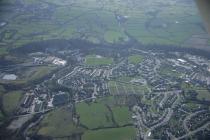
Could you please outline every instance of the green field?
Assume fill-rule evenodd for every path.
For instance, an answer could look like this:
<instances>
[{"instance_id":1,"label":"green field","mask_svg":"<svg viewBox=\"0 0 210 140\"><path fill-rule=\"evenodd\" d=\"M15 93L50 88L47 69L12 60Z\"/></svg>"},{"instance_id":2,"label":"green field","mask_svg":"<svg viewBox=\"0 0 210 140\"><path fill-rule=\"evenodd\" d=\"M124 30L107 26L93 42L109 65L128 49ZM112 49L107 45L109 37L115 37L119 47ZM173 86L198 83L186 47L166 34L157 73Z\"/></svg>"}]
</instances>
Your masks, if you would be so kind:
<instances>
[{"instance_id":1,"label":"green field","mask_svg":"<svg viewBox=\"0 0 210 140\"><path fill-rule=\"evenodd\" d=\"M190 96L190 93L187 92L191 91L195 91L197 94L197 99L200 100L210 101L210 93L207 89L203 87L197 86L190 84L186 83L182 83L182 87L181 85L182 88L185 92L186 96Z\"/></svg>"},{"instance_id":2,"label":"green field","mask_svg":"<svg viewBox=\"0 0 210 140\"><path fill-rule=\"evenodd\" d=\"M202 90L196 90L197 94L198 92L197 98L200 100L210 101L210 92L208 90L204 89Z\"/></svg>"},{"instance_id":3,"label":"green field","mask_svg":"<svg viewBox=\"0 0 210 140\"><path fill-rule=\"evenodd\" d=\"M6 112L10 114L11 113L16 109L18 105L23 94L23 91L12 91L14 92L9 92L3 95L3 107Z\"/></svg>"},{"instance_id":4,"label":"green field","mask_svg":"<svg viewBox=\"0 0 210 140\"><path fill-rule=\"evenodd\" d=\"M0 14L2 21L6 21L10 24L0 28L0 38L2 45L14 47L19 47L27 43L45 40L58 39L82 39L97 43L103 42L108 43L118 43L125 42L129 40L128 36L133 38L143 44L175 45L180 46L193 35L200 34L207 34L200 25L203 25L202 20L196 7L194 2L174 1L156 0L156 3L152 0L145 1L141 0L137 3L133 4L130 2L122 0L116 1L110 1L106 0L102 7L101 1L89 0L81 0L73 1L61 0L63 1L55 0L24 0L20 2L18 1L14 4L14 0L2 0L2 10ZM116 17L116 14L125 18L124 22L119 23ZM18 12L11 10L3 10L8 8L19 9L23 12ZM0 50L0 55L8 52L4 50ZM28 9L37 9L33 11L29 11ZM168 5L163 7L158 5Z\"/></svg>"},{"instance_id":5,"label":"green field","mask_svg":"<svg viewBox=\"0 0 210 140\"><path fill-rule=\"evenodd\" d=\"M88 55L87 57L86 55L85 61L86 65L95 66L105 65L109 65L113 64L113 59L112 58L108 58L100 56L94 55Z\"/></svg>"},{"instance_id":6,"label":"green field","mask_svg":"<svg viewBox=\"0 0 210 140\"><path fill-rule=\"evenodd\" d=\"M118 90L117 90L116 86L115 82L116 83L115 81L110 81L108 84L110 93L113 95L116 94L118 94Z\"/></svg>"},{"instance_id":7,"label":"green field","mask_svg":"<svg viewBox=\"0 0 210 140\"><path fill-rule=\"evenodd\" d=\"M106 41L110 43L119 43L121 41L125 41L127 37L128 36L124 35L124 33L113 31L109 31L105 32L104 38L105 40Z\"/></svg>"},{"instance_id":8,"label":"green field","mask_svg":"<svg viewBox=\"0 0 210 140\"><path fill-rule=\"evenodd\" d=\"M90 129L99 128L103 128L113 126L117 126L115 125L121 126L132 123L131 114L131 113L128 108L129 107L121 106L117 106L115 102L116 102L114 98L112 97L108 97L106 98L100 99L95 103L88 103L90 104L84 103L80 103L76 105L76 110L80 117L80 123L86 126Z\"/></svg>"},{"instance_id":9,"label":"green field","mask_svg":"<svg viewBox=\"0 0 210 140\"><path fill-rule=\"evenodd\" d=\"M115 98L118 98L113 96L109 96L107 97L98 99L98 103L99 102L102 104L110 106L112 108L116 106L117 99Z\"/></svg>"},{"instance_id":10,"label":"green field","mask_svg":"<svg viewBox=\"0 0 210 140\"><path fill-rule=\"evenodd\" d=\"M2 85L0 85L0 98L3 94L4 92L5 94L5 90L6 91Z\"/></svg>"},{"instance_id":11,"label":"green field","mask_svg":"<svg viewBox=\"0 0 210 140\"><path fill-rule=\"evenodd\" d=\"M26 85L30 83L30 82L34 82L39 80L43 78L49 74L54 70L57 68L53 66L41 66L39 67L32 67L22 70L20 74L19 72L19 76L18 79L17 79L13 81L1 81L0 84L1 82L5 84L8 83L18 85Z\"/></svg>"},{"instance_id":12,"label":"green field","mask_svg":"<svg viewBox=\"0 0 210 140\"><path fill-rule=\"evenodd\" d=\"M9 54L8 53L7 48L3 47L5 48L1 47L3 48L0 48L0 56L3 55Z\"/></svg>"},{"instance_id":13,"label":"green field","mask_svg":"<svg viewBox=\"0 0 210 140\"><path fill-rule=\"evenodd\" d=\"M84 125L91 129L101 127L108 127L113 125L113 123L111 119L111 114L107 107L103 104L99 103L92 103L89 105L85 103L81 103L77 105L76 104L76 109L80 117L80 122Z\"/></svg>"},{"instance_id":14,"label":"green field","mask_svg":"<svg viewBox=\"0 0 210 140\"><path fill-rule=\"evenodd\" d=\"M19 82L23 81L21 82L24 82L22 83L27 82L25 83L35 81L40 79L47 75L55 69L56 67L41 66L39 67L34 67L26 69L23 71L24 74L20 76ZM18 83L18 80L17 81Z\"/></svg>"},{"instance_id":15,"label":"green field","mask_svg":"<svg viewBox=\"0 0 210 140\"><path fill-rule=\"evenodd\" d=\"M174 69L170 67L161 67L160 70L159 69L161 75L167 76L170 77L168 76L173 77L180 78L178 77L182 76L182 74L176 71L174 71Z\"/></svg>"},{"instance_id":16,"label":"green field","mask_svg":"<svg viewBox=\"0 0 210 140\"><path fill-rule=\"evenodd\" d=\"M136 132L134 128L132 127L125 127L121 128L118 128L102 130L94 131L88 131L82 136L82 140L134 140L136 135Z\"/></svg>"},{"instance_id":17,"label":"green field","mask_svg":"<svg viewBox=\"0 0 210 140\"><path fill-rule=\"evenodd\" d=\"M32 79L34 79L38 77L43 77L43 75L45 75L49 72L49 68L47 67L40 67L36 70L35 70L31 78Z\"/></svg>"},{"instance_id":18,"label":"green field","mask_svg":"<svg viewBox=\"0 0 210 140\"><path fill-rule=\"evenodd\" d=\"M70 113L68 108L64 107L62 108L61 108L54 110L46 115L39 125L38 130L38 134L41 135L55 137L69 136L76 133L79 133L83 132L83 129L74 125L72 118L72 114Z\"/></svg>"},{"instance_id":19,"label":"green field","mask_svg":"<svg viewBox=\"0 0 210 140\"><path fill-rule=\"evenodd\" d=\"M132 77L124 76L122 77L120 77L116 80L120 81L129 82L133 79Z\"/></svg>"},{"instance_id":20,"label":"green field","mask_svg":"<svg viewBox=\"0 0 210 140\"><path fill-rule=\"evenodd\" d=\"M193 102L190 102L185 104L186 108L190 108L192 110L198 110L200 107L200 105Z\"/></svg>"},{"instance_id":21,"label":"green field","mask_svg":"<svg viewBox=\"0 0 210 140\"><path fill-rule=\"evenodd\" d=\"M197 87L191 84L183 82L181 85L181 88L186 92L190 90L195 90L199 87Z\"/></svg>"},{"instance_id":22,"label":"green field","mask_svg":"<svg viewBox=\"0 0 210 140\"><path fill-rule=\"evenodd\" d=\"M132 124L132 119L131 117L132 115L128 108L129 107L116 107L112 108L112 110L115 120L116 121L118 125L122 126L126 124L130 124L128 123Z\"/></svg>"},{"instance_id":23,"label":"green field","mask_svg":"<svg viewBox=\"0 0 210 140\"><path fill-rule=\"evenodd\" d=\"M142 57L144 56L138 55L133 55L128 57L128 62L134 64L138 64L142 62L144 58Z\"/></svg>"}]
</instances>

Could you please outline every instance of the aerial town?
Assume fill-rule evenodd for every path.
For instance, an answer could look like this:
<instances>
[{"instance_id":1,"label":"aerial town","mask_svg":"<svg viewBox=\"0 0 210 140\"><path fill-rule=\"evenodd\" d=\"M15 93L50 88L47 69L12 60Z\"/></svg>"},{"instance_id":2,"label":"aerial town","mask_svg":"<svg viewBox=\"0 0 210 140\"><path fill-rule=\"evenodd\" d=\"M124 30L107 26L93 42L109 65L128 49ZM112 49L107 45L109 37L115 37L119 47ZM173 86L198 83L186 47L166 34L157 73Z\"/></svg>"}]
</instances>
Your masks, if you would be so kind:
<instances>
[{"instance_id":1,"label":"aerial town","mask_svg":"<svg viewBox=\"0 0 210 140\"><path fill-rule=\"evenodd\" d=\"M208 14L202 14L206 7L200 8L199 2L208 0L107 0L0 0L0 140L198 140L210 140L210 45L209 32L204 20Z\"/></svg>"},{"instance_id":2,"label":"aerial town","mask_svg":"<svg viewBox=\"0 0 210 140\"><path fill-rule=\"evenodd\" d=\"M157 52L150 50L144 50L132 48L125 54L117 53L114 58L97 54L86 54L78 49L65 51L65 50L55 53L46 51L44 52L38 52L27 54L31 58L28 63L22 65L29 67L32 65L49 65L56 68L50 77L30 88L25 90L24 97L22 97L15 116L27 116L37 114L45 114L59 107L68 105L74 112L77 105L84 102L89 104L99 102L99 100L107 97L122 98L126 100L120 104L128 107L131 113L132 125L136 131L135 139L157 139L161 138L182 139L200 133L209 133L210 107L209 109L210 100L209 96L204 94L209 94L210 86L210 60L200 56L179 52L171 52L167 53ZM12 81L22 77L17 74L1 72L1 79L5 81ZM77 112L73 114L73 120L78 123L80 120ZM66 59L67 54L75 63L73 64Z\"/></svg>"}]
</instances>

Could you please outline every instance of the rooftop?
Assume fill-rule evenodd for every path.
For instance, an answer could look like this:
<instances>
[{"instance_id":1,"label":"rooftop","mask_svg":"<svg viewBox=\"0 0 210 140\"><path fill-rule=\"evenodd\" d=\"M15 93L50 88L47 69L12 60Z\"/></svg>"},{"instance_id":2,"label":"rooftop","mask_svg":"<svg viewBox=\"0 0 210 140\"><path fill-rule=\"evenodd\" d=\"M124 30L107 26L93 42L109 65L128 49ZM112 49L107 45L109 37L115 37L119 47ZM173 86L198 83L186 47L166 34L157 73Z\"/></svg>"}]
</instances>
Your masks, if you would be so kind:
<instances>
[{"instance_id":1,"label":"rooftop","mask_svg":"<svg viewBox=\"0 0 210 140\"><path fill-rule=\"evenodd\" d=\"M18 77L14 74L7 74L3 76L3 80L16 80L17 78Z\"/></svg>"}]
</instances>

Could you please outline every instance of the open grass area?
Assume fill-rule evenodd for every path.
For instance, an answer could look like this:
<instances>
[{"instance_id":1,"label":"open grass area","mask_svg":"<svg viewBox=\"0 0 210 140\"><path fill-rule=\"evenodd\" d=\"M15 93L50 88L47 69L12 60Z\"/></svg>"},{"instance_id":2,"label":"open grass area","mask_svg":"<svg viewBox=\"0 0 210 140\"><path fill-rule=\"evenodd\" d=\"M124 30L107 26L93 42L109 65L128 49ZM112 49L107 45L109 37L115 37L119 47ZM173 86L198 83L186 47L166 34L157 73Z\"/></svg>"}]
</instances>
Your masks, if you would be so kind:
<instances>
[{"instance_id":1,"label":"open grass area","mask_svg":"<svg viewBox=\"0 0 210 140\"><path fill-rule=\"evenodd\" d=\"M86 57L85 61L86 65L94 66L107 65L113 64L113 58L108 58L100 56L94 55L90 55L86 56Z\"/></svg>"},{"instance_id":2,"label":"open grass area","mask_svg":"<svg viewBox=\"0 0 210 140\"><path fill-rule=\"evenodd\" d=\"M198 92L197 98L200 100L210 101L210 92L208 90L204 89L202 90L196 90L197 94Z\"/></svg>"},{"instance_id":3,"label":"open grass area","mask_svg":"<svg viewBox=\"0 0 210 140\"><path fill-rule=\"evenodd\" d=\"M51 71L55 69L55 67L54 67L42 66L44 67L39 67L35 68L32 75L30 77L29 74L27 78L29 81L33 81L41 78L45 76L51 72Z\"/></svg>"},{"instance_id":4,"label":"open grass area","mask_svg":"<svg viewBox=\"0 0 210 140\"><path fill-rule=\"evenodd\" d=\"M93 131L88 131L82 136L82 140L134 140L136 135L136 130L132 127L124 127L122 128L116 128L103 130Z\"/></svg>"},{"instance_id":5,"label":"open grass area","mask_svg":"<svg viewBox=\"0 0 210 140\"><path fill-rule=\"evenodd\" d=\"M17 79L13 81L3 81L3 83L9 83L17 85L25 85L30 83L33 82L37 81L43 78L49 74L54 70L57 68L54 66L39 66L41 67L37 66L39 67L32 67L22 70L21 73L18 74L18 79Z\"/></svg>"},{"instance_id":6,"label":"open grass area","mask_svg":"<svg viewBox=\"0 0 210 140\"><path fill-rule=\"evenodd\" d=\"M104 38L105 40L106 41L110 43L119 43L117 42L122 41L126 40L127 37L124 35L124 33L113 31L112 30L110 31L105 32Z\"/></svg>"},{"instance_id":7,"label":"open grass area","mask_svg":"<svg viewBox=\"0 0 210 140\"><path fill-rule=\"evenodd\" d=\"M132 123L131 113L128 108L129 107L123 106L118 106L116 103L118 99L117 99L112 96L108 97L107 97L100 99L98 99L97 102L93 103L88 103L90 104L84 103L80 103L76 105L76 110L80 117L80 123L86 126L90 129L99 128L109 127L118 125L121 126Z\"/></svg>"},{"instance_id":8,"label":"open grass area","mask_svg":"<svg viewBox=\"0 0 210 140\"><path fill-rule=\"evenodd\" d=\"M184 90L186 95L189 96L191 95L187 94L189 90L190 91L195 91L197 94L197 99L200 100L210 101L210 92L205 88L197 86L187 83L182 83L182 86L181 86L183 90Z\"/></svg>"},{"instance_id":9,"label":"open grass area","mask_svg":"<svg viewBox=\"0 0 210 140\"><path fill-rule=\"evenodd\" d=\"M113 96L109 96L107 97L98 99L97 101L101 103L102 104L107 105L112 108L116 106L117 99L115 98L118 98Z\"/></svg>"},{"instance_id":10,"label":"open grass area","mask_svg":"<svg viewBox=\"0 0 210 140\"><path fill-rule=\"evenodd\" d=\"M39 125L39 127L38 134L41 135L55 137L69 136L76 133L80 133L83 132L83 129L74 125L72 118L72 114L70 112L68 108L64 107L62 108L61 108L54 110L51 112L47 114L46 114L44 118Z\"/></svg>"},{"instance_id":11,"label":"open grass area","mask_svg":"<svg viewBox=\"0 0 210 140\"><path fill-rule=\"evenodd\" d=\"M172 68L168 67L161 67L160 70L159 70L161 75L173 77L179 78L178 77L182 76L182 74L176 71Z\"/></svg>"},{"instance_id":12,"label":"open grass area","mask_svg":"<svg viewBox=\"0 0 210 140\"><path fill-rule=\"evenodd\" d=\"M114 81L110 81L108 84L110 93L113 95L116 94L118 94L118 91L116 87L116 82Z\"/></svg>"},{"instance_id":13,"label":"open grass area","mask_svg":"<svg viewBox=\"0 0 210 140\"><path fill-rule=\"evenodd\" d=\"M193 110L198 110L200 107L200 105L193 102L194 103L190 102L188 103L187 104L186 102L185 107L190 109Z\"/></svg>"},{"instance_id":14,"label":"open grass area","mask_svg":"<svg viewBox=\"0 0 210 140\"><path fill-rule=\"evenodd\" d=\"M118 125L122 126L126 124L131 124L132 122L132 117L131 117L132 115L128 108L129 107L115 107L113 108L112 109L112 110L115 120L116 121Z\"/></svg>"},{"instance_id":15,"label":"open grass area","mask_svg":"<svg viewBox=\"0 0 210 140\"><path fill-rule=\"evenodd\" d=\"M0 47L0 56L3 55L8 54L8 51L6 47Z\"/></svg>"},{"instance_id":16,"label":"open grass area","mask_svg":"<svg viewBox=\"0 0 210 140\"><path fill-rule=\"evenodd\" d=\"M80 123L84 125L91 129L101 127L108 127L113 125L113 123L111 117L111 113L105 105L101 103L92 103L88 105L89 104L83 103L79 103L81 104L77 104L76 107L77 113L79 114L80 118Z\"/></svg>"},{"instance_id":17,"label":"open grass area","mask_svg":"<svg viewBox=\"0 0 210 140\"><path fill-rule=\"evenodd\" d=\"M0 85L0 98L3 94L4 92L5 94L5 90L6 91L2 85Z\"/></svg>"},{"instance_id":18,"label":"open grass area","mask_svg":"<svg viewBox=\"0 0 210 140\"><path fill-rule=\"evenodd\" d=\"M124 76L122 77L120 77L116 80L120 81L129 82L133 79L132 77Z\"/></svg>"},{"instance_id":19,"label":"open grass area","mask_svg":"<svg viewBox=\"0 0 210 140\"><path fill-rule=\"evenodd\" d=\"M199 87L197 87L189 83L182 82L184 83L181 84L181 88L186 92L190 90L195 90Z\"/></svg>"},{"instance_id":20,"label":"open grass area","mask_svg":"<svg viewBox=\"0 0 210 140\"><path fill-rule=\"evenodd\" d=\"M138 55L133 55L128 57L128 62L133 64L137 64L142 62L144 58L142 57L144 56Z\"/></svg>"},{"instance_id":21,"label":"open grass area","mask_svg":"<svg viewBox=\"0 0 210 140\"><path fill-rule=\"evenodd\" d=\"M3 95L3 107L5 111L9 114L13 112L17 107L23 94L23 91L12 91L14 92L9 92Z\"/></svg>"}]
</instances>

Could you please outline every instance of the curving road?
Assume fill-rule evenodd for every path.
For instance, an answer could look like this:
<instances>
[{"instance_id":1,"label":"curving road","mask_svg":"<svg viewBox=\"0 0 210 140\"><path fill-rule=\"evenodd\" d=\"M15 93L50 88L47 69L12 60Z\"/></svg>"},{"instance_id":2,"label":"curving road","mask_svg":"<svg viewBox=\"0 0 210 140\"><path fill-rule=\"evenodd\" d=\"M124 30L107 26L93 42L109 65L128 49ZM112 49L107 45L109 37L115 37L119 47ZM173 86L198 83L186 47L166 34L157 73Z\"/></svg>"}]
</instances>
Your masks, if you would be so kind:
<instances>
[{"instance_id":1,"label":"curving road","mask_svg":"<svg viewBox=\"0 0 210 140\"><path fill-rule=\"evenodd\" d=\"M168 108L168 113L164 119L162 119L164 120L159 123L155 125L148 129L144 136L144 140L150 139L148 137L149 133L150 133L155 129L160 126L165 125L170 119L173 113L173 110L170 108Z\"/></svg>"},{"instance_id":2,"label":"curving road","mask_svg":"<svg viewBox=\"0 0 210 140\"><path fill-rule=\"evenodd\" d=\"M203 125L203 126L196 129L197 130L190 131L186 134L180 137L175 139L176 140L181 140L185 138L193 135L193 134L197 134L196 133L205 129L210 125L210 122L206 123L208 124Z\"/></svg>"},{"instance_id":3,"label":"curving road","mask_svg":"<svg viewBox=\"0 0 210 140\"><path fill-rule=\"evenodd\" d=\"M187 125L187 124L190 119L198 114L206 111L207 110L203 110L199 111L192 113L185 118L183 122L184 129L185 129L187 133L191 131L189 129Z\"/></svg>"}]
</instances>

